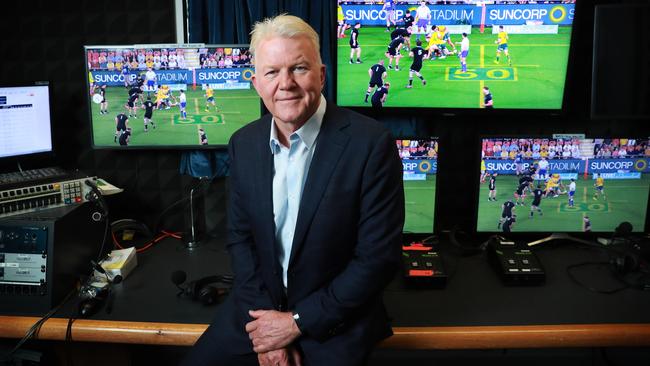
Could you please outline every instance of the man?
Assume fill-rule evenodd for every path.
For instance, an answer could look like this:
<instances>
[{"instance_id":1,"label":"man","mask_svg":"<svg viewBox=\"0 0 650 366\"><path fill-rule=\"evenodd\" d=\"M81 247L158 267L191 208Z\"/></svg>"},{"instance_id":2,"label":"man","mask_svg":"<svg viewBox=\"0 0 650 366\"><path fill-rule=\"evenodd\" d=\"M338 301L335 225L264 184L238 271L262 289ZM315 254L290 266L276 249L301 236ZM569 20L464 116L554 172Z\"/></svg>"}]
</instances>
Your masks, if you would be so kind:
<instances>
[{"instance_id":1,"label":"man","mask_svg":"<svg viewBox=\"0 0 650 366\"><path fill-rule=\"evenodd\" d=\"M498 224L498 229L501 229L501 226L513 216L513 210L514 212L516 206L515 205L511 200L507 200L503 205L502 203L502 212L501 217Z\"/></svg>"},{"instance_id":2,"label":"man","mask_svg":"<svg viewBox=\"0 0 650 366\"><path fill-rule=\"evenodd\" d=\"M404 46L407 51L408 52L411 46L410 42L410 38L412 29L410 27L406 28L402 28L400 27L393 30L390 34L390 39L391 41L399 37L404 37L405 41Z\"/></svg>"},{"instance_id":3,"label":"man","mask_svg":"<svg viewBox=\"0 0 650 366\"><path fill-rule=\"evenodd\" d=\"M386 15L386 32L390 32L390 25L396 26L396 0L385 0L382 9L382 11L384 11Z\"/></svg>"},{"instance_id":4,"label":"man","mask_svg":"<svg viewBox=\"0 0 650 366\"><path fill-rule=\"evenodd\" d=\"M327 102L321 94L325 81L325 67L320 60L318 34L307 24L295 16L281 15L256 24L252 33L250 52L256 58L252 82L271 114L245 126L234 134L229 143L231 191L229 197L227 244L235 277L231 294L219 307L214 321L184 361L184 365L333 365L361 365L376 343L391 334L382 300L382 291L399 266L404 207L401 164L394 141L389 132L375 121Z\"/></svg>"},{"instance_id":5,"label":"man","mask_svg":"<svg viewBox=\"0 0 650 366\"><path fill-rule=\"evenodd\" d=\"M461 71L464 72L462 73L467 72L467 57L469 52L470 42L467 33L464 32L463 34L462 32L461 50L459 55L461 67Z\"/></svg>"},{"instance_id":6,"label":"man","mask_svg":"<svg viewBox=\"0 0 650 366\"><path fill-rule=\"evenodd\" d=\"M419 39L416 42L416 47L411 50L410 55L413 59L412 63L409 70L409 84L405 87L412 88L413 78L414 73L421 81L424 87L426 85L426 81L420 72L422 65L423 58L425 58L428 52L421 47L422 43Z\"/></svg>"},{"instance_id":7,"label":"man","mask_svg":"<svg viewBox=\"0 0 650 366\"><path fill-rule=\"evenodd\" d=\"M505 233L507 233L511 232L514 225L516 221L516 215L512 215L514 216L509 217L506 219L505 220L502 227L502 231Z\"/></svg>"},{"instance_id":8,"label":"man","mask_svg":"<svg viewBox=\"0 0 650 366\"><path fill-rule=\"evenodd\" d=\"M128 126L128 117L123 113L121 113L116 116L115 120L116 126L116 131L114 137L114 142L117 142L118 138L127 130Z\"/></svg>"},{"instance_id":9,"label":"man","mask_svg":"<svg viewBox=\"0 0 650 366\"><path fill-rule=\"evenodd\" d=\"M487 109L493 109L493 98L488 86L484 86L483 89L484 99L483 103L483 107Z\"/></svg>"},{"instance_id":10,"label":"man","mask_svg":"<svg viewBox=\"0 0 650 366\"><path fill-rule=\"evenodd\" d=\"M541 207L540 208L541 203L541 199L545 196L545 192L542 189L541 185L538 184L536 188L532 191L533 196L533 200L531 204L530 217L531 218L533 218L534 212L534 210L538 212L541 217L543 214Z\"/></svg>"},{"instance_id":11,"label":"man","mask_svg":"<svg viewBox=\"0 0 650 366\"><path fill-rule=\"evenodd\" d=\"M349 42L351 50L350 51L350 64L354 63L353 55L356 51L356 63L358 64L362 63L361 58L360 60L361 48L358 43L359 33L359 29L361 25L358 21L353 28L351 32L350 38L350 42Z\"/></svg>"},{"instance_id":12,"label":"man","mask_svg":"<svg viewBox=\"0 0 650 366\"><path fill-rule=\"evenodd\" d=\"M136 105L142 91L140 88L133 86L128 92L129 97L128 98L125 107L129 113L129 117L137 118L137 109L138 109L137 105Z\"/></svg>"},{"instance_id":13,"label":"man","mask_svg":"<svg viewBox=\"0 0 650 366\"><path fill-rule=\"evenodd\" d=\"M208 139L204 129L203 128L199 128L198 132L199 134L199 144L202 145L208 145Z\"/></svg>"},{"instance_id":14,"label":"man","mask_svg":"<svg viewBox=\"0 0 650 366\"><path fill-rule=\"evenodd\" d=\"M402 18L403 26L405 29L409 29L412 27L415 20L414 16L411 13L410 9L407 9L405 12L404 16Z\"/></svg>"},{"instance_id":15,"label":"man","mask_svg":"<svg viewBox=\"0 0 650 366\"><path fill-rule=\"evenodd\" d=\"M545 182L546 181L548 177L548 173L549 163L547 159L546 158L542 158L538 163L537 175L537 179L541 182Z\"/></svg>"},{"instance_id":16,"label":"man","mask_svg":"<svg viewBox=\"0 0 650 366\"><path fill-rule=\"evenodd\" d=\"M370 79L368 88L365 95L365 103L368 103L368 99L375 88L379 88L384 84L383 79L387 76L386 69L384 66L384 60L380 59L377 64L373 65L368 71Z\"/></svg>"},{"instance_id":17,"label":"man","mask_svg":"<svg viewBox=\"0 0 650 366\"><path fill-rule=\"evenodd\" d=\"M146 101L143 103L142 108L145 109L144 120L144 132L148 132L148 125L151 124L152 128L156 129L156 127L152 119L153 111L155 104L152 102L150 97L147 97Z\"/></svg>"},{"instance_id":18,"label":"man","mask_svg":"<svg viewBox=\"0 0 650 366\"><path fill-rule=\"evenodd\" d=\"M496 203L496 180L497 172L493 172L489 177L488 187L489 191L488 196L488 201L495 201Z\"/></svg>"},{"instance_id":19,"label":"man","mask_svg":"<svg viewBox=\"0 0 650 366\"><path fill-rule=\"evenodd\" d=\"M568 203L569 207L574 207L574 198L576 190L576 180L573 178L571 178L571 183L569 184L568 193Z\"/></svg>"},{"instance_id":20,"label":"man","mask_svg":"<svg viewBox=\"0 0 650 366\"><path fill-rule=\"evenodd\" d=\"M341 1L340 0L338 1L337 12L337 21L338 25L337 32L337 38L344 38L345 36L345 31L347 28L347 26L345 22L345 17L343 9L341 5Z\"/></svg>"},{"instance_id":21,"label":"man","mask_svg":"<svg viewBox=\"0 0 650 366\"><path fill-rule=\"evenodd\" d=\"M108 110L107 109L108 103L106 97L106 84L103 84L99 89L99 94L102 98L100 104L100 114L108 114Z\"/></svg>"},{"instance_id":22,"label":"man","mask_svg":"<svg viewBox=\"0 0 650 366\"><path fill-rule=\"evenodd\" d=\"M181 117L181 119L185 120L187 118L187 114L186 109L187 101L186 96L184 90L180 90L179 99L179 106Z\"/></svg>"},{"instance_id":23,"label":"man","mask_svg":"<svg viewBox=\"0 0 650 366\"><path fill-rule=\"evenodd\" d=\"M371 103L374 109L381 109L387 98L387 95L389 91L390 85L391 84L387 82L381 87L376 89L371 99Z\"/></svg>"},{"instance_id":24,"label":"man","mask_svg":"<svg viewBox=\"0 0 650 366\"><path fill-rule=\"evenodd\" d=\"M419 39L420 34L426 34L428 25L430 22L432 17L431 12L427 4L427 1L421 1L419 6L416 10L416 39Z\"/></svg>"},{"instance_id":25,"label":"man","mask_svg":"<svg viewBox=\"0 0 650 366\"><path fill-rule=\"evenodd\" d=\"M508 49L508 38L509 38L507 33L504 29L503 25L500 25L498 34L497 39L495 42L497 45L495 64L499 64L500 56L502 51L506 57L508 61L508 65L511 65L511 60Z\"/></svg>"},{"instance_id":26,"label":"man","mask_svg":"<svg viewBox=\"0 0 650 366\"><path fill-rule=\"evenodd\" d=\"M388 59L389 57L389 63L388 68L393 70L392 63L394 58L395 62L395 70L399 72L399 60L401 57L400 50L403 45L408 37L405 35L395 39L391 41L387 48L387 50L385 54Z\"/></svg>"},{"instance_id":27,"label":"man","mask_svg":"<svg viewBox=\"0 0 650 366\"><path fill-rule=\"evenodd\" d=\"M155 90L156 89L157 77L156 73L151 69L153 68L148 68L146 74L145 72L146 85L146 89L149 93Z\"/></svg>"},{"instance_id":28,"label":"man","mask_svg":"<svg viewBox=\"0 0 650 366\"><path fill-rule=\"evenodd\" d=\"M205 111L207 112L209 111L209 107L211 104L214 108L215 112L218 112L218 108L216 105L214 97L214 91L208 83L205 90L206 104Z\"/></svg>"},{"instance_id":29,"label":"man","mask_svg":"<svg viewBox=\"0 0 650 366\"><path fill-rule=\"evenodd\" d=\"M603 200L607 200L606 195L604 189L604 179L602 176L602 174L596 173L595 176L596 177L594 185L595 189L595 192L592 199L597 200L598 196L602 196Z\"/></svg>"},{"instance_id":30,"label":"man","mask_svg":"<svg viewBox=\"0 0 650 366\"><path fill-rule=\"evenodd\" d=\"M126 128L126 129L119 137L119 145L122 146L128 146L130 140L131 132L131 128Z\"/></svg>"},{"instance_id":31,"label":"man","mask_svg":"<svg viewBox=\"0 0 650 366\"><path fill-rule=\"evenodd\" d=\"M590 220L588 216L585 215L583 218L582 222L583 232L591 232L592 228L592 225Z\"/></svg>"}]
</instances>

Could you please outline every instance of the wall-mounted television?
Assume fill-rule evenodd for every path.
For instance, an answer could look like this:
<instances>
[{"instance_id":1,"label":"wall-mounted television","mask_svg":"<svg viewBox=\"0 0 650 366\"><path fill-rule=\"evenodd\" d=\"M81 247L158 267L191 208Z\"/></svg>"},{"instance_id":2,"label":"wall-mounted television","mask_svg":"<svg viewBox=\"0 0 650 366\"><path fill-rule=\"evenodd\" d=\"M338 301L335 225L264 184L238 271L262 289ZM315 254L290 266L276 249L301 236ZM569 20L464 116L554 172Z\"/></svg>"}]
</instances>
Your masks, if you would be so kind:
<instances>
[{"instance_id":1,"label":"wall-mounted television","mask_svg":"<svg viewBox=\"0 0 650 366\"><path fill-rule=\"evenodd\" d=\"M0 136L0 158L21 157L27 155L52 152L53 147L52 140L52 134L49 87L47 82L35 85L7 86L0 86L0 125L2 129Z\"/></svg>"},{"instance_id":2,"label":"wall-mounted television","mask_svg":"<svg viewBox=\"0 0 650 366\"><path fill-rule=\"evenodd\" d=\"M88 96L93 148L190 148L194 149L225 146L234 131L261 116L261 102L251 83L253 71L248 45L157 44L151 45L108 46L85 46L87 73Z\"/></svg>"},{"instance_id":3,"label":"wall-mounted television","mask_svg":"<svg viewBox=\"0 0 650 366\"><path fill-rule=\"evenodd\" d=\"M644 232L650 187L650 139L646 138L621 137L615 138L565 138L513 136L484 138L481 142L481 173L476 185L479 192L478 199L477 232L613 232L621 222L630 222L635 232Z\"/></svg>"},{"instance_id":4,"label":"wall-mounted television","mask_svg":"<svg viewBox=\"0 0 650 366\"><path fill-rule=\"evenodd\" d=\"M397 139L396 143L398 151L402 160L403 170L403 179L405 199L405 219L403 232L408 233L433 233L434 229L437 163L439 149L438 138L425 138Z\"/></svg>"},{"instance_id":5,"label":"wall-mounted television","mask_svg":"<svg viewBox=\"0 0 650 366\"><path fill-rule=\"evenodd\" d=\"M482 109L481 108L558 111L562 109L576 1L560 1L554 2L524 1L501 3L460 1L444 2L406 1L394 2L338 1L337 54L337 104L344 106L371 107L371 98L366 98L366 94L372 95L382 83L391 83L384 107L433 108L452 110Z\"/></svg>"}]
</instances>

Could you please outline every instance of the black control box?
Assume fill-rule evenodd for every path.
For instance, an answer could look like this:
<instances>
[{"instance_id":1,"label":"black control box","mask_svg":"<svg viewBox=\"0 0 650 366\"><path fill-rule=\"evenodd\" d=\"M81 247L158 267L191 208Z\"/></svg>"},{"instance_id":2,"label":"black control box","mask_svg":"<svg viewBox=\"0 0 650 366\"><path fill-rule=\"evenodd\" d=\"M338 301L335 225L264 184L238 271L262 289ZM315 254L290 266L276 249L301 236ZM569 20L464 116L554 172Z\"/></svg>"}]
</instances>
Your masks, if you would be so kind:
<instances>
[{"instance_id":1,"label":"black control box","mask_svg":"<svg viewBox=\"0 0 650 366\"><path fill-rule=\"evenodd\" d=\"M418 243L413 243L403 247L403 252L404 276L406 285L410 287L421 288L445 288L448 276L445 271L441 255L431 247Z\"/></svg>"},{"instance_id":2,"label":"black control box","mask_svg":"<svg viewBox=\"0 0 650 366\"><path fill-rule=\"evenodd\" d=\"M487 251L488 255L488 260L505 285L512 286L532 286L544 284L546 279L545 272L541 263L532 250L523 248L518 248L513 245L504 245L498 242L489 244Z\"/></svg>"}]
</instances>

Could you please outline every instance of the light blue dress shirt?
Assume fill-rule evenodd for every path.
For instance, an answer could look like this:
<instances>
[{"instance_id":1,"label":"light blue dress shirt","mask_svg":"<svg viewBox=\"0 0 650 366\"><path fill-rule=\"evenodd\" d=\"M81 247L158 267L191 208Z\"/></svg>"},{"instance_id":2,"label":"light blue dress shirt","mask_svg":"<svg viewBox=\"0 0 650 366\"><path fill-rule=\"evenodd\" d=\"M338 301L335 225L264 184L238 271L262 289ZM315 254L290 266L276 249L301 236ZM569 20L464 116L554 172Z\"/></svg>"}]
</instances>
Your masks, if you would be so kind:
<instances>
[{"instance_id":1,"label":"light blue dress shirt","mask_svg":"<svg viewBox=\"0 0 650 366\"><path fill-rule=\"evenodd\" d=\"M289 140L290 147L283 146L279 141L274 119L271 122L270 146L274 159L273 184L273 208L275 227L275 238L283 273L283 282L286 289L287 285L287 272L302 193L316 145L326 108L326 99L321 95L319 107L313 116L299 129L290 135Z\"/></svg>"}]
</instances>

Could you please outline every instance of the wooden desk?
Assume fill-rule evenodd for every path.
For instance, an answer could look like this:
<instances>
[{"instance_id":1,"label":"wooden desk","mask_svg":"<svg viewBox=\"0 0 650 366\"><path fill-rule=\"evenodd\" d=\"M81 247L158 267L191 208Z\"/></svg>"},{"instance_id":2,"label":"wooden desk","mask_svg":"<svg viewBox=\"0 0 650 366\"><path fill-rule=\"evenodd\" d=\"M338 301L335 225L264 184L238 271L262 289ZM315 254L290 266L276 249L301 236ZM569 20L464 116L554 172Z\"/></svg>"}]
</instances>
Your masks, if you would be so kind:
<instances>
[{"instance_id":1,"label":"wooden desk","mask_svg":"<svg viewBox=\"0 0 650 366\"><path fill-rule=\"evenodd\" d=\"M517 326L436 327L395 327L393 336L382 343L381 347L405 349L482 349L527 348L596 347L637 346L650 346L650 324L599 324L575 325ZM72 332L74 341L136 344L190 346L194 343L207 327L207 324L194 324L110 321L100 320L75 320ZM30 317L0 316L0 336L11 338L21 338L38 318ZM38 339L53 340L65 340L67 319L55 318L44 323L38 335Z\"/></svg>"},{"instance_id":2,"label":"wooden desk","mask_svg":"<svg viewBox=\"0 0 650 366\"><path fill-rule=\"evenodd\" d=\"M563 247L538 251L538 255L546 267L547 279L545 286L531 287L504 287L482 256L463 258L446 258L452 275L446 288L442 290L406 290L399 276L387 289L384 298L394 326L394 336L382 342L382 347L405 349L482 349L650 346L650 291L625 290L611 296L591 292L571 282L564 271L568 264L584 261L589 252L576 248ZM101 311L92 319L79 319L73 323L72 338L78 341L134 344L190 346L198 339L214 315L215 307L208 307L176 296L177 290L168 278L172 272L179 269L187 271L188 282L209 274L228 272L228 261L222 246L207 246L189 253L175 241L163 241L151 250L139 256L137 269L122 283L116 286L113 312L109 315ZM38 317L0 316L0 338L21 338ZM48 320L41 328L38 339L64 340L67 326L66 311L57 314L62 317ZM599 274L589 272L589 279Z\"/></svg>"}]
</instances>

